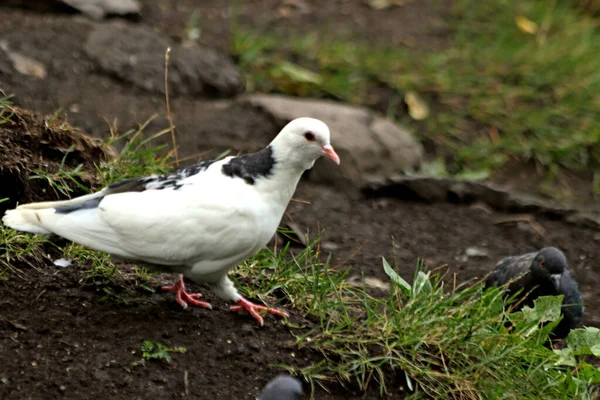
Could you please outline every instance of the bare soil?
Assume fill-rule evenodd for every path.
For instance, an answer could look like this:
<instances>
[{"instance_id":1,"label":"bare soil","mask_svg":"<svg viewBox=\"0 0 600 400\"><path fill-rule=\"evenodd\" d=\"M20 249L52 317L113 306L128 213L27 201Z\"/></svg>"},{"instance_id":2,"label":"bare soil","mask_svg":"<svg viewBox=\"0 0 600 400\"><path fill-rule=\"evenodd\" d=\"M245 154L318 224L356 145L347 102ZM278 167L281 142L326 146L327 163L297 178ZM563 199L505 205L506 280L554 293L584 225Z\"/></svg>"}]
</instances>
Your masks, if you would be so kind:
<instances>
[{"instance_id":1,"label":"bare soil","mask_svg":"<svg viewBox=\"0 0 600 400\"><path fill-rule=\"evenodd\" d=\"M216 309L180 309L171 296L140 289L135 276L125 269L116 285L102 286L87 276L90 267L84 264L60 269L51 263L60 253L48 245L46 258L36 263L18 262L6 281L0 281L0 399L147 399L152 398L253 399L265 383L280 371L274 364L304 365L320 360L318 355L296 350L292 333L274 317L267 317L265 327L260 329L248 315L228 312L226 305L209 292L203 292ZM400 198L367 198L359 193L301 182L298 190L285 218L315 236L323 228L322 246L332 251L335 265L352 267L351 275L364 275L386 281L380 258L395 259L403 276L411 278L418 257L425 259L428 268L444 267L448 279L460 282L483 277L500 257L551 245L563 248L579 282L587 305L584 325L600 325L600 277L594 261L600 257L600 232L556 219L500 213L482 205L428 204ZM72 123L99 137L107 133L106 119L139 124L154 113L164 111L162 97L143 92L115 79L98 74L92 63L76 50L82 25L69 24L80 16L0 7L0 37L10 32L19 51L41 58L30 50L42 46L53 56L46 79L4 73L0 59L0 88L16 94L15 102L45 115L63 107ZM351 30L362 39L433 48L446 44L442 19L450 5L430 6L444 2L409 1L406 5L377 13L358 0L323 2L264 0L238 3L243 23L300 31L311 29ZM227 52L232 11L223 1L161 0L145 6L139 23L145 23L174 38L181 38L192 10L198 10L203 42ZM173 354L173 365L153 361L140 366L132 365L141 358L140 345L146 340L187 348L186 354ZM1 144L10 136L28 132L40 136L45 130L43 122L0 126ZM216 106L175 98L174 107L182 115L207 116ZM330 394L317 388L319 399L377 398L376 394L347 393L333 386ZM18 142L10 142L11 149L26 149L47 159L49 147L34 147ZM466 257L466 249L474 246L484 251L485 257ZM27 195L32 199L41 192L46 200L53 197L51 193L34 190ZM191 120L178 125L178 130L194 130ZM292 321L303 322L301 315L288 307ZM15 192L3 186L2 190L15 199ZM11 160L3 160L2 168L11 168ZM79 160L89 167L91 159ZM301 12L304 5L312 12ZM54 164L61 158L52 156Z\"/></svg>"}]
</instances>

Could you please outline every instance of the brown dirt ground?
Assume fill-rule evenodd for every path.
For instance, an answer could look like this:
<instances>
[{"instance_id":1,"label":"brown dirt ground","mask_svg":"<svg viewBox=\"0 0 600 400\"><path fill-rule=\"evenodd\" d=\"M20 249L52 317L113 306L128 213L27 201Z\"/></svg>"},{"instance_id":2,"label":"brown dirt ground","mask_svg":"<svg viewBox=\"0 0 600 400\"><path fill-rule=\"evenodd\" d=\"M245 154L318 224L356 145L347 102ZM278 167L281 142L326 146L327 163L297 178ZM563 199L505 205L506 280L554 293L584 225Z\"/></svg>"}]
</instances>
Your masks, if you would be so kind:
<instances>
[{"instance_id":1,"label":"brown dirt ground","mask_svg":"<svg viewBox=\"0 0 600 400\"><path fill-rule=\"evenodd\" d=\"M151 398L250 399L257 395L263 385L279 371L272 363L303 365L317 359L315 355L296 351L290 330L273 318L267 318L265 328L259 329L250 317L228 312L225 304L206 292L216 310L180 310L171 296L132 291L127 293L128 302L122 302L85 278L86 265L60 269L51 264L57 253L49 246L47 258L39 264L15 263L17 271L0 284L0 399L146 399ZM449 273L461 281L483 276L499 257L550 245L563 248L580 283L586 305L585 325L599 325L599 274L593 261L600 256L600 231L539 217L524 222L522 216L499 213L478 205L427 204L392 198L365 198L358 194L302 182L295 197L311 203L292 202L286 217L314 234L321 228L325 229L322 239L334 252L334 263L353 266L353 273L385 279L381 265L381 256L397 260L402 276L411 277L418 256L431 268L447 264ZM107 131L103 118L140 122L162 109L162 98L149 95L98 74L81 55L72 52L80 27L67 25L72 15L44 14L0 7L0 36L9 31L23 36L23 52L33 42L43 42L55 60L45 80L13 75L0 84L16 94L18 103L42 113L53 113L59 106L68 111L70 122L99 136ZM257 0L240 4L244 23L302 30L311 29L352 30L363 39L431 48L444 45L443 20L448 5L431 9L432 2L409 1L406 6L393 8L383 13L371 10L358 0L335 1L324 3L314 0L290 2L318 9L319 13L303 14L292 7L291 15L282 10L283 0ZM202 41L227 51L230 14L227 3L216 0L164 0L147 3L141 20L174 37L181 37L192 8L198 11L203 31ZM145 339L188 348L186 354L175 354L173 366L155 362L133 368L131 364L140 359L140 346ZM358 399L364 396L334 389L333 394L317 391L320 399ZM475 246L487 249L488 258L464 258L465 249ZM203 113L198 105L186 106L187 98L174 101L181 113ZM125 288L135 287L135 275L124 273ZM302 318L290 309L292 321ZM188 372L187 395L183 377Z\"/></svg>"}]
</instances>

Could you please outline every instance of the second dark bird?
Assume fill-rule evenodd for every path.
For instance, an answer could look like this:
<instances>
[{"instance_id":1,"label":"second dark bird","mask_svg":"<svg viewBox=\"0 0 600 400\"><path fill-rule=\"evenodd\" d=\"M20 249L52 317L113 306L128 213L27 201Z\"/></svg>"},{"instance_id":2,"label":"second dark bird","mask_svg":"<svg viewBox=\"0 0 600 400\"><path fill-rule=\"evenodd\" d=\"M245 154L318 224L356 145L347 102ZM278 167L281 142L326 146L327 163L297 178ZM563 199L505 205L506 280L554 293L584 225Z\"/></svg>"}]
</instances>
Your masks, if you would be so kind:
<instances>
[{"instance_id":1,"label":"second dark bird","mask_svg":"<svg viewBox=\"0 0 600 400\"><path fill-rule=\"evenodd\" d=\"M494 270L485 281L485 287L505 285L512 280L508 287L508 295L513 296L521 289L520 296L527 296L515 309L516 312L524 306L533 307L535 299L541 296L550 296L563 295L563 304L561 309L562 319L552 332L552 340L565 339L571 329L576 328L582 318L584 309L582 297L577 283L572 277L565 256L559 249L552 247L547 247L538 251L515 256L506 257L498 262Z\"/></svg>"}]
</instances>

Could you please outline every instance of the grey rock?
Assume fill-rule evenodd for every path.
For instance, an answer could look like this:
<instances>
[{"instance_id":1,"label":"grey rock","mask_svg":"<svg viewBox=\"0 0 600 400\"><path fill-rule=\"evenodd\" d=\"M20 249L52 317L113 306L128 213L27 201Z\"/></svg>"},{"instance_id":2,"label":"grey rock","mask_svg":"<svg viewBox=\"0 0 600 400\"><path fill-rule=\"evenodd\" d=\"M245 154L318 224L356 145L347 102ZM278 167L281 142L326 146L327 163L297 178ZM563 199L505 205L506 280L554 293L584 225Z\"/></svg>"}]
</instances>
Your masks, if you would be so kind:
<instances>
[{"instance_id":1,"label":"grey rock","mask_svg":"<svg viewBox=\"0 0 600 400\"><path fill-rule=\"evenodd\" d=\"M444 202L468 204L483 203L497 210L514 213L525 213L544 216L564 220L575 225L596 228L600 228L600 208L583 208L537 197L533 195L511 191L493 183L480 181L464 181L446 177L437 177L413 175L414 176L397 176L390 178L372 178L362 188L364 194L371 197L378 197L382 196L416 200L431 203Z\"/></svg>"},{"instance_id":2,"label":"grey rock","mask_svg":"<svg viewBox=\"0 0 600 400\"><path fill-rule=\"evenodd\" d=\"M4 52L9 61L12 63L12 66L19 74L33 76L40 79L46 78L47 74L47 70L44 64L32 58L17 52L11 50L6 41L2 40L0 43L0 52ZM0 64L0 74L2 71L2 67Z\"/></svg>"},{"instance_id":3,"label":"grey rock","mask_svg":"<svg viewBox=\"0 0 600 400\"><path fill-rule=\"evenodd\" d=\"M319 160L309 175L310 180L325 182L348 181L360 186L373 177L389 177L420 165L423 153L422 147L411 135L408 131L379 116L372 113L366 109L337 103L332 101L309 99L302 99L279 95L249 95L242 98L240 102L260 109L269 114L279 127L295 118L307 116L323 120L330 127L332 143L341 159L340 168L334 168L323 160Z\"/></svg>"},{"instance_id":4,"label":"grey rock","mask_svg":"<svg viewBox=\"0 0 600 400\"><path fill-rule=\"evenodd\" d=\"M354 275L347 279L345 283L351 286L358 287L365 287L371 289L378 289L385 292L389 292L390 288L390 283L386 281L383 281L378 278L374 277L369 277Z\"/></svg>"},{"instance_id":5,"label":"grey rock","mask_svg":"<svg viewBox=\"0 0 600 400\"><path fill-rule=\"evenodd\" d=\"M243 91L242 77L231 59L210 48L202 46L184 48L171 42L147 26L134 26L119 22L96 25L90 33L84 47L85 52L104 72L147 91L155 93L165 94L164 79L165 53L170 46L171 50L168 75L169 93L174 96L181 95L217 98L231 97Z\"/></svg>"},{"instance_id":6,"label":"grey rock","mask_svg":"<svg viewBox=\"0 0 600 400\"><path fill-rule=\"evenodd\" d=\"M487 249L475 246L471 246L473 247L468 247L465 251L466 256L469 257L479 257L484 258L489 257L489 252Z\"/></svg>"}]
</instances>

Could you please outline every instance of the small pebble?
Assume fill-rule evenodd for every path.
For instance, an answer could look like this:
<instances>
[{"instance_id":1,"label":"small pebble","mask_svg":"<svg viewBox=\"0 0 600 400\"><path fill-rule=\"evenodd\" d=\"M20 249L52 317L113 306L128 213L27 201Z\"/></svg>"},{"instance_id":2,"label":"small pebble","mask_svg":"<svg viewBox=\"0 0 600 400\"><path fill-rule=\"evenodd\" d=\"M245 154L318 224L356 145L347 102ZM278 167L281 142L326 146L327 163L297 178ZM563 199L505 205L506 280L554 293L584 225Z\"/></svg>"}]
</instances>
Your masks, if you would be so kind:
<instances>
[{"instance_id":1,"label":"small pebble","mask_svg":"<svg viewBox=\"0 0 600 400\"><path fill-rule=\"evenodd\" d=\"M73 261L62 258L54 261L54 265L59 267L64 268L69 266L72 265L72 262Z\"/></svg>"},{"instance_id":2,"label":"small pebble","mask_svg":"<svg viewBox=\"0 0 600 400\"><path fill-rule=\"evenodd\" d=\"M489 255L487 250L482 248L473 246L466 249L465 254L469 257L488 257L488 255Z\"/></svg>"}]
</instances>

